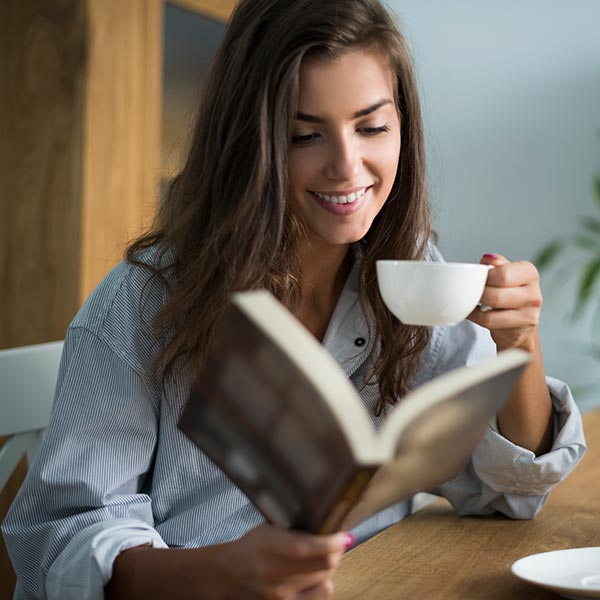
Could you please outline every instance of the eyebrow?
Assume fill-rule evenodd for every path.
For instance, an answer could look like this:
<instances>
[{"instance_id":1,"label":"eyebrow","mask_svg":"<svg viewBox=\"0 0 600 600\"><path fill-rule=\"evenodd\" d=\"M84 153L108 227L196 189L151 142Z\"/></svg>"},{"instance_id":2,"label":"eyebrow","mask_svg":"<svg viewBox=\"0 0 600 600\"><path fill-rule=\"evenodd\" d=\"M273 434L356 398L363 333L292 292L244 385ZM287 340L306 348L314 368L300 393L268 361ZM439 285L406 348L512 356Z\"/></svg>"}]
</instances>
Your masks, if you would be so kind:
<instances>
[{"instance_id":1,"label":"eyebrow","mask_svg":"<svg viewBox=\"0 0 600 600\"><path fill-rule=\"evenodd\" d=\"M353 120L366 116L374 112L385 105L392 104L392 100L388 99L382 99L372 105L371 105L356 112L352 115ZM298 112L296 115L296 119L301 121L317 123L322 123L323 119L319 117L312 115L304 113Z\"/></svg>"}]
</instances>

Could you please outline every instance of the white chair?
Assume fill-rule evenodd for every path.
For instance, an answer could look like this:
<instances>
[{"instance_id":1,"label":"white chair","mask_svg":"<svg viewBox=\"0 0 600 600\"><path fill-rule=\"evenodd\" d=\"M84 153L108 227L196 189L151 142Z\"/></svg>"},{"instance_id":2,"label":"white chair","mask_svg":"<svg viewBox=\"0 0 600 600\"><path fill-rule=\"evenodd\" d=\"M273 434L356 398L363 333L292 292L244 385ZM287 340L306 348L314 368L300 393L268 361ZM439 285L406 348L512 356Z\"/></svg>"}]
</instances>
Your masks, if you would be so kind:
<instances>
[{"instance_id":1,"label":"white chair","mask_svg":"<svg viewBox=\"0 0 600 600\"><path fill-rule=\"evenodd\" d=\"M10 436L0 450L0 493L25 453L30 465L38 450L48 423L63 345L62 341L0 350L0 437Z\"/></svg>"}]
</instances>

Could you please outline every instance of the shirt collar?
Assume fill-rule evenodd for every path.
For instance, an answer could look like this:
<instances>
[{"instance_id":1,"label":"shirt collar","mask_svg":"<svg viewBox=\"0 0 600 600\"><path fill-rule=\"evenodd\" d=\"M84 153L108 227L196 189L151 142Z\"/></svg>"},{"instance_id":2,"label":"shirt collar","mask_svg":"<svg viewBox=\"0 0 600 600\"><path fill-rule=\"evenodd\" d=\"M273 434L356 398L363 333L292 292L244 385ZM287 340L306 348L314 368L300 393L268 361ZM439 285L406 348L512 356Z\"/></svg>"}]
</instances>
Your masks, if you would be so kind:
<instances>
[{"instance_id":1,"label":"shirt collar","mask_svg":"<svg viewBox=\"0 0 600 600\"><path fill-rule=\"evenodd\" d=\"M354 262L339 298L325 333L322 344L340 365L349 377L359 369L368 357L373 347L375 339L374 319L366 317L359 302L358 293L358 269L363 254L356 243L351 249L354 255Z\"/></svg>"}]
</instances>

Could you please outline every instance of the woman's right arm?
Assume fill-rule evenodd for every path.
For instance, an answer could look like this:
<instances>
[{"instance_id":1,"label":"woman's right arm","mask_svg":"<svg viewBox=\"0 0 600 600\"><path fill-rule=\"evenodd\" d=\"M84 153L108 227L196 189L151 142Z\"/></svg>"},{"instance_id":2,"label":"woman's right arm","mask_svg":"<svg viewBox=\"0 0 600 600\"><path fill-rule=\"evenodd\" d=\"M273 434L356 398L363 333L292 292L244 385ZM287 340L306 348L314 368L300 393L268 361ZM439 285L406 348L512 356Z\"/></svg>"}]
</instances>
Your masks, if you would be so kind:
<instances>
[{"instance_id":1,"label":"woman's right arm","mask_svg":"<svg viewBox=\"0 0 600 600\"><path fill-rule=\"evenodd\" d=\"M102 599L105 586L113 597L134 598L133 589L145 598L168 597L200 597L287 597L314 584L312 598L327 597L328 579L341 554L343 534L333 538L294 533L262 525L235 542L193 550L169 549L155 528L151 498L140 490L140 483L150 468L158 430L157 407L148 395L146 383L101 340L86 328L72 328L67 335L50 425L37 457L3 525L4 538L18 576L18 598Z\"/></svg>"},{"instance_id":2,"label":"woman's right arm","mask_svg":"<svg viewBox=\"0 0 600 600\"><path fill-rule=\"evenodd\" d=\"M349 534L317 535L287 531L271 525L261 525L236 541L195 549L159 549L143 546L128 550L119 555L113 565L113 576L104 591L108 600L161 599L171 596L180 599L194 598L279 599L311 599L328 598L333 592L332 575L344 551L353 541Z\"/></svg>"},{"instance_id":3,"label":"woman's right arm","mask_svg":"<svg viewBox=\"0 0 600 600\"><path fill-rule=\"evenodd\" d=\"M39 451L2 527L5 542L17 575L17 597L59 599L102 598L103 586L109 578L113 560L121 551L144 544L167 547L155 528L151 497L139 489L151 468L158 429L158 407L148 393L148 386L96 333L84 327L72 327L66 337L50 423Z\"/></svg>"}]
</instances>

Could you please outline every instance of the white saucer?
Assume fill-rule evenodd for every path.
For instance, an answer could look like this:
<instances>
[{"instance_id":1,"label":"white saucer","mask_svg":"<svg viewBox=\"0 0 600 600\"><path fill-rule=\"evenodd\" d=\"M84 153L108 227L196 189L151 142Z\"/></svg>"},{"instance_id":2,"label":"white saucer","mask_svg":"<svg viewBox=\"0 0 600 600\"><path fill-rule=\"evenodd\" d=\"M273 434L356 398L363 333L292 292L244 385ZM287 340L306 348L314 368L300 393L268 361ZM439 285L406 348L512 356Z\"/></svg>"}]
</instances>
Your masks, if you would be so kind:
<instances>
[{"instance_id":1,"label":"white saucer","mask_svg":"<svg viewBox=\"0 0 600 600\"><path fill-rule=\"evenodd\" d=\"M558 592L565 597L574 599L589 598L600 598L600 547L587 547L547 552L529 556L518 560L511 567L512 572L518 577L524 580Z\"/></svg>"}]
</instances>

